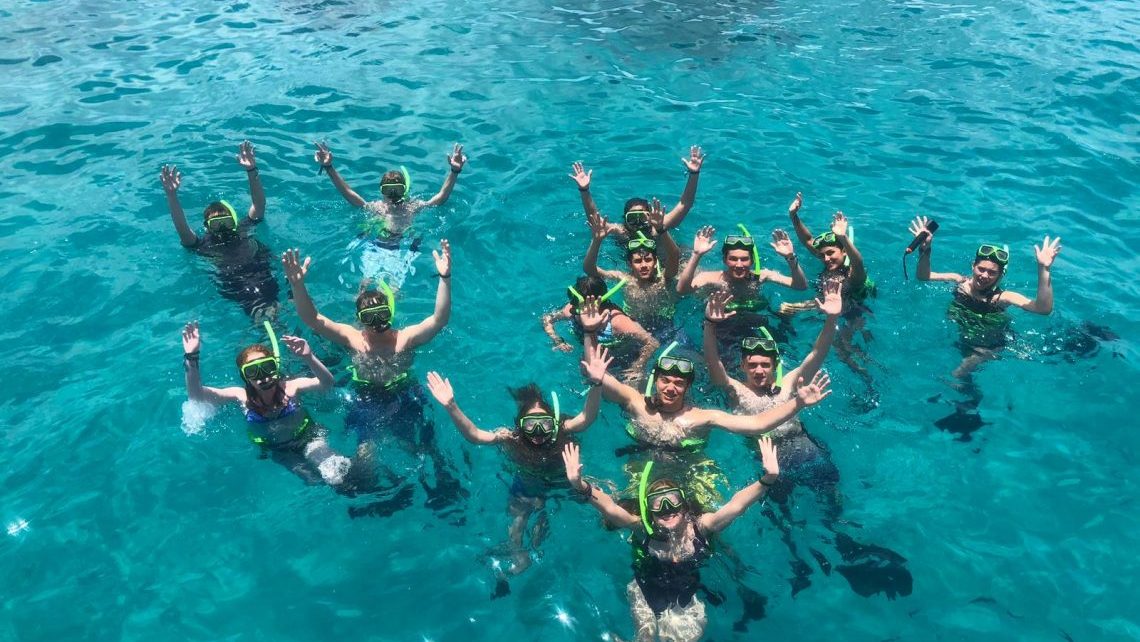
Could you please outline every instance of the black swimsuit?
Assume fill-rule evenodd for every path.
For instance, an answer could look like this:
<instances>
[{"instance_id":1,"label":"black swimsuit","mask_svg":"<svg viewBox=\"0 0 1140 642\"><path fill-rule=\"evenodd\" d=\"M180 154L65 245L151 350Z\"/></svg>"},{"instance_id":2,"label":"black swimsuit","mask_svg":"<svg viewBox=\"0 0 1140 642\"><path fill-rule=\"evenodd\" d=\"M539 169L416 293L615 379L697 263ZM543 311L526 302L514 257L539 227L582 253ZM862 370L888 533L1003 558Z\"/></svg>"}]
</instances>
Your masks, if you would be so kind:
<instances>
[{"instance_id":1,"label":"black swimsuit","mask_svg":"<svg viewBox=\"0 0 1140 642\"><path fill-rule=\"evenodd\" d=\"M672 606L685 607L692 601L700 584L699 568L711 553L709 545L698 525L694 522L694 552L690 557L676 562L659 558L649 550L649 536L642 533L634 542L634 577L642 592L647 603L656 614L660 614Z\"/></svg>"}]
</instances>

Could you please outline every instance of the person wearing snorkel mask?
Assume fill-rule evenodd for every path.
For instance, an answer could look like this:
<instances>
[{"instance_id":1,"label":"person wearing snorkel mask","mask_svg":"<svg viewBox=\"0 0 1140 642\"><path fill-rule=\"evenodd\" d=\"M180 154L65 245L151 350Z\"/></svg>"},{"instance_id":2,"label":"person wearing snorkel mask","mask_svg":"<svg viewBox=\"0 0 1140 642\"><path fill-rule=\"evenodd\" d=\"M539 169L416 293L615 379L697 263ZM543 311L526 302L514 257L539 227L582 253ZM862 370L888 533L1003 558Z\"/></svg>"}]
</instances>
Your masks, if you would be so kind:
<instances>
[{"instance_id":1,"label":"person wearing snorkel mask","mask_svg":"<svg viewBox=\"0 0 1140 642\"><path fill-rule=\"evenodd\" d=\"M730 310L736 313L728 322L717 325L718 339L727 344L735 344L744 335L750 334L752 327L770 325L768 318L769 302L762 292L764 283L772 283L795 290L807 290L807 281L787 233L779 229L773 231L770 246L787 262L790 276L761 266L758 244L743 225L738 225L742 234L728 235L722 247L723 270L698 272L698 265L702 257L714 248L717 243L714 227L706 226L700 229L694 239L692 255L682 271L677 283L677 291L681 296L695 291L700 294L713 289L723 290L731 295ZM733 348L726 344L725 350Z\"/></svg>"},{"instance_id":2,"label":"person wearing snorkel mask","mask_svg":"<svg viewBox=\"0 0 1140 642\"><path fill-rule=\"evenodd\" d=\"M871 340L871 334L866 328L868 308L867 300L876 295L876 286L867 273L862 255L855 245L852 226L842 212L836 212L832 219L830 231L814 236L800 218L799 211L802 205L802 194L798 193L789 207L789 215L798 238L805 247L824 264L816 283L817 291L821 297L826 283L833 280L840 282L844 308L841 318L841 325L835 341L836 356L864 381L867 390L865 399L857 402L868 410L878 405L878 396L866 365L868 358L864 350L854 343L855 332L860 332L865 343ZM813 301L798 303L782 303L779 312L788 316L801 312L816 309Z\"/></svg>"},{"instance_id":3,"label":"person wearing snorkel mask","mask_svg":"<svg viewBox=\"0 0 1140 642\"><path fill-rule=\"evenodd\" d=\"M553 492L566 487L561 457L562 447L575 441L575 435L586 430L597 417L601 399L599 383L611 361L605 348L598 347L586 353L580 364L581 375L590 383L582 413L569 417L562 416L557 394L551 394L552 404L546 402L540 389L533 383L510 391L518 406L513 428L500 428L490 431L480 429L457 405L451 382L435 371L427 374L428 386L434 398L445 410L464 438L474 445L496 445L501 447L513 470L508 507L511 520L508 533L512 563L506 570L507 575L518 575L531 565L531 551L536 551L549 530L548 517L545 511L547 497ZM510 590L501 577L494 597L500 597ZM524 546L524 532L530 528L530 547ZM531 519L536 513L537 519L531 528Z\"/></svg>"},{"instance_id":4,"label":"person wearing snorkel mask","mask_svg":"<svg viewBox=\"0 0 1140 642\"><path fill-rule=\"evenodd\" d=\"M699 146L691 146L689 157L681 159L686 169L688 178L679 202L664 217L662 230L671 230L680 224L693 206L698 185L699 175L705 156ZM621 241L637 238L638 230L651 237L650 230L651 202L642 198L632 198L627 200L623 209L622 224L609 224L609 234L613 234ZM584 210L588 218L601 216L590 192L592 170L587 171L580 161L572 164L573 173L569 175L578 186Z\"/></svg>"},{"instance_id":5,"label":"person wearing snorkel mask","mask_svg":"<svg viewBox=\"0 0 1140 642\"><path fill-rule=\"evenodd\" d=\"M681 484L665 477L659 477L650 483L652 465L647 465L641 474L637 510L630 510L620 504L597 484L582 477L583 466L578 445L569 442L563 449L565 475L572 488L597 510L608 526L632 531L634 579L627 585L627 594L638 640L696 641L702 637L707 621L704 604L696 596L701 585L700 567L715 552L709 541L741 516L750 506L763 499L781 476L776 447L767 437L758 440L763 470L756 481L738 491L721 508L707 512L691 501Z\"/></svg>"},{"instance_id":6,"label":"person wearing snorkel mask","mask_svg":"<svg viewBox=\"0 0 1140 642\"><path fill-rule=\"evenodd\" d=\"M189 398L217 405L236 403L242 406L249 440L276 462L286 467L309 483L325 483L344 494L353 495L367 489L359 486L353 460L334 452L327 443L327 430L316 423L300 403L301 393L327 391L334 385L334 377L302 338L285 335L280 340L317 376L289 378L283 376L277 341L269 324L265 322L273 347L257 344L246 348L237 356L237 366L243 382L241 387L214 388L202 385L199 370L201 338L197 321L185 324L182 332L186 386Z\"/></svg>"},{"instance_id":7,"label":"person wearing snorkel mask","mask_svg":"<svg viewBox=\"0 0 1140 642\"><path fill-rule=\"evenodd\" d=\"M438 485L434 489L423 482L431 508L443 508L453 504L466 493L459 485L449 464L434 442L434 425L424 412L427 401L423 387L410 376L415 349L431 341L448 323L451 311L451 255L448 240L442 240L433 255L439 281L433 313L421 322L401 328L394 326L396 308L395 293L382 281L379 290L367 289L356 297L356 319L364 328L333 321L319 312L307 290L306 277L312 261L307 257L302 261L299 249L290 249L283 256L284 269L293 291L293 301L300 319L316 333L348 350L354 363L349 368L353 385L352 401L345 420L346 430L356 434L360 442L375 443L383 439L394 438L400 447L413 454L425 454L433 460Z\"/></svg>"},{"instance_id":8,"label":"person wearing snorkel mask","mask_svg":"<svg viewBox=\"0 0 1140 642\"><path fill-rule=\"evenodd\" d=\"M544 314L542 318L544 332L552 339L554 351L569 352L573 350L573 346L559 335L554 324L560 321L570 321L576 338L581 341L583 336L580 316L584 303L589 299L596 300L596 305L607 312L606 323L596 331L597 343L608 348L613 353L625 380L635 382L642 377L646 366L659 345L658 341L636 321L610 300L628 281L622 281L608 289L604 280L597 276L582 276L577 279L575 285L567 288L568 303L557 310Z\"/></svg>"},{"instance_id":9,"label":"person wearing snorkel mask","mask_svg":"<svg viewBox=\"0 0 1140 642\"><path fill-rule=\"evenodd\" d=\"M415 215L425 207L441 206L448 200L457 180L467 161L462 145L456 144L447 158L449 172L438 192L428 200L420 200L410 197L411 181L406 168L385 172L380 181L381 200L367 201L351 188L333 166L333 155L326 143L316 143L315 159L323 172L327 174L342 197L354 207L364 208L379 221L378 233L382 240L398 238L412 225Z\"/></svg>"},{"instance_id":10,"label":"person wearing snorkel mask","mask_svg":"<svg viewBox=\"0 0 1140 642\"><path fill-rule=\"evenodd\" d=\"M279 286L270 266L270 250L252 235L252 227L263 220L266 202L252 145L248 140L239 145L238 164L246 171L252 203L245 217L240 219L234 207L224 200L209 203L204 212L205 234L199 235L189 226L178 196L182 176L175 165L163 165L160 177L172 219L183 246L210 260L216 267L215 281L219 292L224 298L237 302L254 321L276 318Z\"/></svg>"},{"instance_id":11,"label":"person wearing snorkel mask","mask_svg":"<svg viewBox=\"0 0 1140 642\"><path fill-rule=\"evenodd\" d=\"M679 249L662 223L664 215L660 202L654 199L652 206L651 235L640 232L626 241L624 249L629 271L598 269L597 260L602 242L610 232L606 219L592 214L588 221L592 234L591 242L583 262L584 271L589 276L625 282L623 311L660 339L662 334L674 330L673 318L676 295L671 283L676 277L679 265Z\"/></svg>"},{"instance_id":12,"label":"person wearing snorkel mask","mask_svg":"<svg viewBox=\"0 0 1140 642\"><path fill-rule=\"evenodd\" d=\"M1002 289L1000 283L1006 273L1010 258L1008 246L987 243L980 245L975 254L970 276L953 273L931 272L932 234L927 227L929 220L925 217L917 217L909 227L916 235L923 232L928 234L925 242L919 247L918 272L917 278L921 281L952 282L956 284L948 315L959 325L963 360L953 374L958 379L968 382L973 371L982 363L995 357L995 351L1001 349L1008 341L1010 319L1006 311L1011 305L1036 314L1049 315L1053 308L1053 294L1050 268L1061 249L1060 238L1045 237L1041 245L1033 247L1037 264L1037 289L1035 298L1031 299L1019 293Z\"/></svg>"},{"instance_id":13,"label":"person wearing snorkel mask","mask_svg":"<svg viewBox=\"0 0 1140 642\"><path fill-rule=\"evenodd\" d=\"M735 314L725 308L732 298L725 292L713 292L706 305L703 337L704 355L711 382L726 392L732 412L753 414L765 411L791 398L795 393L794 387L784 383L814 376L819 370L834 339L842 308L841 285L837 280L826 283L823 297L815 301L817 308L827 316L811 351L797 367L784 374L779 345L765 327L758 328L755 336L746 337L741 341L743 382L731 377L720 359L715 327ZM839 471L831 460L828 449L808 434L797 416L778 426L770 435L780 450L779 464L783 474L770 493L780 513L767 507L764 513L781 532L792 556L792 596L810 585L811 567L798 555L792 536L791 495L796 485L803 485L812 490L823 509L824 525L838 540L854 543L849 536L837 531L842 507L838 489ZM860 564L839 566L840 573L846 577L861 576L852 585L871 587L870 593L883 592L889 597L911 593L912 577L904 566L905 558L883 547L865 547L855 544L867 552ZM830 573L831 565L822 554L812 548L812 553L826 573Z\"/></svg>"}]
</instances>

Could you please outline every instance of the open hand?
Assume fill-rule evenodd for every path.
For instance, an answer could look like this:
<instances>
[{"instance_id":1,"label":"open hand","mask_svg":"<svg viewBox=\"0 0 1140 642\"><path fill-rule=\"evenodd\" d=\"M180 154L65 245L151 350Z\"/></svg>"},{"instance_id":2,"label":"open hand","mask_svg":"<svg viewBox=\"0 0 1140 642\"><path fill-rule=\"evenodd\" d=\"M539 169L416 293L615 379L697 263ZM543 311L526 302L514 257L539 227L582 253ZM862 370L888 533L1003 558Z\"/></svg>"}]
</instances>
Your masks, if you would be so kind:
<instances>
[{"instance_id":1,"label":"open hand","mask_svg":"<svg viewBox=\"0 0 1140 642\"><path fill-rule=\"evenodd\" d=\"M715 323L719 323L735 315L737 311L726 311L726 306L734 297L726 290L718 290L713 291L707 301L705 313L706 319Z\"/></svg>"},{"instance_id":2,"label":"open hand","mask_svg":"<svg viewBox=\"0 0 1140 642\"><path fill-rule=\"evenodd\" d=\"M575 442L570 442L565 445L562 454L567 479L573 489L580 489L582 486L581 473L583 466L580 459L580 451L578 446Z\"/></svg>"},{"instance_id":3,"label":"open hand","mask_svg":"<svg viewBox=\"0 0 1140 642\"><path fill-rule=\"evenodd\" d=\"M693 145L690 149L689 157L681 159L689 172L694 174L699 172L703 164L705 157L700 146Z\"/></svg>"},{"instance_id":4,"label":"open hand","mask_svg":"<svg viewBox=\"0 0 1140 642\"><path fill-rule=\"evenodd\" d=\"M461 144L456 143L451 154L449 154L447 158L451 171L457 173L461 172L468 158L463 153L463 148Z\"/></svg>"},{"instance_id":5,"label":"open hand","mask_svg":"<svg viewBox=\"0 0 1140 642\"><path fill-rule=\"evenodd\" d=\"M765 474L772 475L778 475L780 471L777 456L777 450L775 445L769 436L764 436L759 439L759 444L762 463Z\"/></svg>"},{"instance_id":6,"label":"open hand","mask_svg":"<svg viewBox=\"0 0 1140 642\"><path fill-rule=\"evenodd\" d=\"M665 211L659 199L654 197L651 203L650 210L647 216L647 220L650 227L651 233L655 236L659 235L665 231Z\"/></svg>"},{"instance_id":7,"label":"open hand","mask_svg":"<svg viewBox=\"0 0 1140 642\"><path fill-rule=\"evenodd\" d=\"M1062 249L1060 244L1061 238L1057 237L1051 240L1049 236L1045 236L1041 246L1034 245L1034 249L1037 262L1041 267L1050 268L1056 257Z\"/></svg>"},{"instance_id":8,"label":"open hand","mask_svg":"<svg viewBox=\"0 0 1140 642\"><path fill-rule=\"evenodd\" d=\"M715 229L711 226L705 226L700 228L694 239L693 246L693 250L695 254L702 256L712 250L718 242L715 238Z\"/></svg>"},{"instance_id":9,"label":"open hand","mask_svg":"<svg viewBox=\"0 0 1140 642\"><path fill-rule=\"evenodd\" d=\"M592 177L592 170L586 171L581 161L572 163L572 168L573 172L569 175L576 183L578 185L579 189L584 191L589 189Z\"/></svg>"},{"instance_id":10,"label":"open hand","mask_svg":"<svg viewBox=\"0 0 1140 642\"><path fill-rule=\"evenodd\" d=\"M167 194L172 194L176 193L180 186L181 180L181 175L176 166L172 165L163 165L160 174L160 180L163 187Z\"/></svg>"},{"instance_id":11,"label":"open hand","mask_svg":"<svg viewBox=\"0 0 1140 642\"><path fill-rule=\"evenodd\" d=\"M609 234L609 228L607 220L599 214L589 213L587 223L591 230L593 239L599 241L603 240Z\"/></svg>"},{"instance_id":12,"label":"open hand","mask_svg":"<svg viewBox=\"0 0 1140 642\"><path fill-rule=\"evenodd\" d=\"M909 225L909 230L912 235L916 237L924 232L928 235L919 248L923 251L928 251L931 247L933 234L928 228L929 218L925 216L916 216Z\"/></svg>"},{"instance_id":13,"label":"open hand","mask_svg":"<svg viewBox=\"0 0 1140 642\"><path fill-rule=\"evenodd\" d=\"M585 332L597 332L609 322L613 312L611 309L600 310L600 305L597 296L586 297L579 310L578 315L580 325Z\"/></svg>"},{"instance_id":14,"label":"open hand","mask_svg":"<svg viewBox=\"0 0 1140 642\"><path fill-rule=\"evenodd\" d=\"M798 401L805 407L809 407L817 404L832 392L828 387L830 384L830 377L826 372L821 371L816 373L809 384L804 385L803 377L798 378L796 394Z\"/></svg>"},{"instance_id":15,"label":"open hand","mask_svg":"<svg viewBox=\"0 0 1140 642\"><path fill-rule=\"evenodd\" d=\"M586 351L585 359L580 362L580 369L581 373L590 383L595 384L600 383L606 375L608 368L613 361L606 347L596 344Z\"/></svg>"},{"instance_id":16,"label":"open hand","mask_svg":"<svg viewBox=\"0 0 1140 642\"><path fill-rule=\"evenodd\" d=\"M786 259L794 256L795 250L793 245L787 232L782 229L775 229L772 234L772 240L771 247L775 250L777 254Z\"/></svg>"},{"instance_id":17,"label":"open hand","mask_svg":"<svg viewBox=\"0 0 1140 642\"><path fill-rule=\"evenodd\" d=\"M198 323L197 321L190 321L184 327L182 331L182 339L184 354L191 354L199 352L200 348L200 337Z\"/></svg>"},{"instance_id":18,"label":"open hand","mask_svg":"<svg viewBox=\"0 0 1140 642\"><path fill-rule=\"evenodd\" d=\"M253 146L250 141L246 140L239 145L239 151L236 157L237 161L242 167L248 171L252 171L256 169L256 163Z\"/></svg>"},{"instance_id":19,"label":"open hand","mask_svg":"<svg viewBox=\"0 0 1140 642\"><path fill-rule=\"evenodd\" d=\"M797 192L796 196L790 204L788 210L789 216L794 217L798 215L798 212L802 205L802 193Z\"/></svg>"},{"instance_id":20,"label":"open hand","mask_svg":"<svg viewBox=\"0 0 1140 642\"><path fill-rule=\"evenodd\" d=\"M837 211L833 218L831 229L834 234L838 237L846 237L848 230L848 221L841 211Z\"/></svg>"},{"instance_id":21,"label":"open hand","mask_svg":"<svg viewBox=\"0 0 1140 642\"><path fill-rule=\"evenodd\" d=\"M305 257L303 263L300 259L300 250L295 248L284 251L282 259L283 266L287 279L290 284L295 286L303 283L311 263L311 257Z\"/></svg>"},{"instance_id":22,"label":"open hand","mask_svg":"<svg viewBox=\"0 0 1140 642\"><path fill-rule=\"evenodd\" d=\"M837 317L842 311L843 303L841 291L842 287L842 282L837 279L830 279L824 283L824 295L823 299L816 298L815 303L819 310L823 312L830 317Z\"/></svg>"},{"instance_id":23,"label":"open hand","mask_svg":"<svg viewBox=\"0 0 1140 642\"><path fill-rule=\"evenodd\" d=\"M428 387L432 395L439 404L446 408L452 407L455 403L455 399L453 389L448 379L444 379L438 372L430 371L427 375L427 379Z\"/></svg>"},{"instance_id":24,"label":"open hand","mask_svg":"<svg viewBox=\"0 0 1140 642\"><path fill-rule=\"evenodd\" d=\"M451 259L450 246L448 240L444 239L440 241L440 249L432 252L437 272L442 277L449 277L451 274Z\"/></svg>"}]
</instances>

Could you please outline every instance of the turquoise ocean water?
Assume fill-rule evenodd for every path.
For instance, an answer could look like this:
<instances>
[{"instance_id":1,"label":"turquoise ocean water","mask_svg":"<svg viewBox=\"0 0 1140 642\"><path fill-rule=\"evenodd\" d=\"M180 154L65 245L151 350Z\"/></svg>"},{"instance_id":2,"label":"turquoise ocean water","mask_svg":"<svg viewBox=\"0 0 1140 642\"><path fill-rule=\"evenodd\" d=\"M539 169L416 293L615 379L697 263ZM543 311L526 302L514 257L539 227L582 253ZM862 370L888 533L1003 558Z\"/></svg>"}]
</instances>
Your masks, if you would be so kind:
<instances>
[{"instance_id":1,"label":"turquoise ocean water","mask_svg":"<svg viewBox=\"0 0 1140 642\"><path fill-rule=\"evenodd\" d=\"M233 410L206 419L185 405L178 330L190 318L203 324L203 379L218 386L237 383L232 356L259 335L239 308L216 295L206 263L179 248L157 177L162 163L178 163L184 174L181 197L192 223L215 197L248 205L244 174L232 159L242 138L253 140L270 203L258 236L276 252L297 246L314 258L309 288L326 315L349 320L357 281L353 242L360 219L312 164L312 140L327 139L348 182L375 198L380 170L405 163L425 196L443 179L450 143L463 142L471 159L449 204L419 219L426 243L449 238L455 255L455 309L448 329L419 355L416 374L437 368L453 379L461 406L484 428L507 424L515 411L504 387L536 380L578 409L576 359L550 350L538 320L576 275L589 237L568 168L577 159L594 169L594 192L603 211L616 217L626 197L657 195L671 205L685 180L679 157L694 143L708 152L696 206L676 237L688 247L699 224L786 227L786 205L797 190L805 194L804 218L817 228L838 208L851 218L880 291L872 325L880 407L856 413L857 379L831 358L836 394L805 416L812 433L833 450L852 534L907 556L915 590L905 598L859 597L840 576L815 571L810 589L790 597L787 547L756 508L727 531L727 540L753 571L744 582L768 598L766 618L734 632L742 607L729 574L713 563L705 579L728 599L709 611L708 639L895 640L1140 640L1136 404L1140 146L1140 9L1128 2L592 2L588 3L300 2L166 4L145 2L10 2L0 9L0 255L4 273L2 423L0 640L595 640L632 631L623 588L630 577L628 547L581 504L554 501L551 533L535 566L512 582L512 595L492 601L491 551L505 539L507 486L498 452L470 447L435 408L438 440L471 494L460 510L442 515L424 506L423 492L394 517L350 520L347 500L258 458ZM1014 248L1007 288L1034 291L1033 242L1058 233L1066 246L1053 271L1057 308L1049 319L1017 315L1017 346L981 371L983 427L964 443L933 425L951 410L947 374L957 364L944 287L902 281L899 260L909 218L920 211L940 220L935 269L964 271L979 240L999 240ZM611 405L583 439L588 472L617 480L622 419ZM399 293L403 319L429 314L436 281L425 254ZM717 434L712 450L736 485L751 480L756 466L737 440ZM824 536L813 500L796 506L795 538L805 549ZM343 402L338 392L308 404L342 444ZM1120 340L1057 351L1085 321L1110 329ZM386 463L413 476L431 471L402 452L384 452ZM802 351L819 326L799 318L792 349ZM691 302L680 308L694 337L700 320ZM342 364L343 355L317 342L319 354ZM299 325L287 304L283 326Z\"/></svg>"}]
</instances>

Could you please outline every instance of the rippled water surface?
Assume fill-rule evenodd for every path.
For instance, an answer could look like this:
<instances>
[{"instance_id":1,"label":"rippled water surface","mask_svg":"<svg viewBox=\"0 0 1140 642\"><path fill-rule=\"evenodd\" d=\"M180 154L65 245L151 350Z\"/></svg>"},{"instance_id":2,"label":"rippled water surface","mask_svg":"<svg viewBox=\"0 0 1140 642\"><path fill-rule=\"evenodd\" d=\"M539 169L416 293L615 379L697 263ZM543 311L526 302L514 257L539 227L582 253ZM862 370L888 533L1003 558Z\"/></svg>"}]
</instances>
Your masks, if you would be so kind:
<instances>
[{"instance_id":1,"label":"rippled water surface","mask_svg":"<svg viewBox=\"0 0 1140 642\"><path fill-rule=\"evenodd\" d=\"M788 550L759 509L749 512L725 536L752 571L742 581L767 599L765 618L734 631L743 609L734 577L714 563L705 581L727 599L709 610L708 639L905 640L1123 640L1140 638L1135 417L1140 131L1140 10L1128 2L592 2L587 4L406 2L151 3L145 2L10 2L0 9L0 249L6 286L0 321L5 378L0 393L3 439L0 640L407 640L594 639L632 633L623 589L630 576L628 546L579 503L557 501L543 554L504 598L492 601L491 552L505 539L507 487L498 452L474 449L437 413L437 439L471 493L460 511L441 515L425 506L421 490L408 508L389 518L349 520L348 501L258 458L235 411L203 419L185 407L178 330L188 318L202 321L206 382L237 382L231 356L258 334L238 307L215 294L208 265L179 247L158 181L159 166L176 161L184 173L181 197L193 222L204 203L220 197L247 204L244 174L232 158L242 138L254 141L269 200L266 224L256 234L276 252L297 246L313 257L310 288L325 314L348 320L358 278L352 256L359 219L312 163L312 140L327 139L348 182L372 198L382 169L405 163L425 196L444 178L449 145L461 140L472 158L450 202L419 222L426 243L449 238L455 253L455 310L449 328L420 354L415 373L438 369L451 377L466 412L485 428L509 423L515 409L503 388L535 379L578 408L576 360L549 350L538 316L561 301L589 240L568 166L581 159L594 169L594 192L603 211L615 216L630 195L676 198L685 179L678 157L693 143L708 151L696 207L677 235L686 247L700 224L785 227L787 202L802 190L807 222L819 228L837 208L849 214L880 290L871 327L880 407L857 412L858 380L833 362L836 393L806 419L840 468L848 532L907 556L915 591L896 600L856 596L841 577L815 569L811 586L791 599ZM907 220L919 211L939 218L936 266L963 272L979 240L1005 241L1014 249L1007 288L1033 293L1033 244L1049 233L1065 239L1055 270L1056 310L1049 319L1017 315L1018 344L981 372L983 426L965 443L933 424L952 410L948 374L957 362L943 288L903 281L898 263ZM590 472L617 479L623 419L609 406L583 441ZM404 319L429 313L434 289L430 259L422 255L400 294ZM719 435L711 448L735 484L752 480L756 466L736 440ZM827 535L807 494L798 503L793 536L806 549ZM344 406L340 393L309 404L342 445ZM818 326L798 318L793 350L804 350ZM385 451L388 464L416 476L425 464ZM699 311L687 303L680 312L695 337ZM341 352L317 342L328 362L344 363ZM1079 343L1082 330L1120 339ZM288 304L282 322L300 325Z\"/></svg>"}]
</instances>

